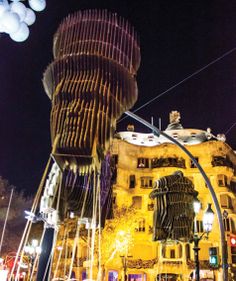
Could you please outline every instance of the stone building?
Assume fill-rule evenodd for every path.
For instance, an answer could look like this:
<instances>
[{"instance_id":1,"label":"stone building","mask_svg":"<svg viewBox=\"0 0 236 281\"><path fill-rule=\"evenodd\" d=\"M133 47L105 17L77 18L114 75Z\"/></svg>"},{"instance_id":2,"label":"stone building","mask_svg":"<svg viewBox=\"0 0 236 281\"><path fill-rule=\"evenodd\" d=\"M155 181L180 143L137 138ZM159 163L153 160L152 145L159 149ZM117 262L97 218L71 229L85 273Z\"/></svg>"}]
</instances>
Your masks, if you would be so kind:
<instances>
[{"instance_id":1,"label":"stone building","mask_svg":"<svg viewBox=\"0 0 236 281\"><path fill-rule=\"evenodd\" d=\"M112 145L112 153L116 163L117 174L116 181L113 187L113 199L114 207L119 209L124 206L136 209L135 220L136 224L131 243L127 247L126 252L117 254L107 265L107 280L112 281L118 275L119 280L126 273L129 281L154 280L157 276L157 280L188 280L194 270L194 261L193 244L186 242L182 243L178 241L162 241L156 242L152 241L153 218L154 202L148 197L156 180L164 176L169 175L178 170L182 171L184 175L192 181L196 190L199 194L198 197L201 202L201 212L196 216L198 234L201 235L203 231L203 215L208 203L213 203L210 193L199 171L185 153L164 138L155 136L151 133L147 134L137 133L131 129L127 131L118 133ZM236 200L235 196L236 188L235 168L236 162L236 155L230 146L222 140L222 136L214 137L209 130L183 129L177 118L177 122L173 121L167 128L165 132L183 144L192 154L205 171L217 195L222 211L228 249L229 276L233 276L236 268L236 252L231 242L232 238L236 237ZM220 267L221 257L220 237L219 226L215 214L213 229L207 240L202 239L199 244L201 249L199 253L200 263L200 276L202 280L222 280ZM212 246L217 248L219 257L219 266L213 268L209 263L209 250ZM131 231L125 227L124 231Z\"/></svg>"}]
</instances>

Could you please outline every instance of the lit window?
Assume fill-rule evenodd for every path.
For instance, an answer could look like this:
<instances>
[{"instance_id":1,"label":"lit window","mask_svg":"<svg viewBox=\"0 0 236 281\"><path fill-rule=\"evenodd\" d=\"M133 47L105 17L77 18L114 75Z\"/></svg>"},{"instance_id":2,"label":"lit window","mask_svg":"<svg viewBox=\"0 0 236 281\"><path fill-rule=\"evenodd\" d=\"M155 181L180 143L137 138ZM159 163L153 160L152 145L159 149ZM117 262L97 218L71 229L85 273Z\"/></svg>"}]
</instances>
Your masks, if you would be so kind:
<instances>
[{"instance_id":1,"label":"lit window","mask_svg":"<svg viewBox=\"0 0 236 281\"><path fill-rule=\"evenodd\" d=\"M137 167L140 168L149 168L149 159L147 158L138 158L138 162Z\"/></svg>"},{"instance_id":2,"label":"lit window","mask_svg":"<svg viewBox=\"0 0 236 281\"><path fill-rule=\"evenodd\" d=\"M223 219L224 227L225 231L229 232L233 232L231 233L236 234L235 224L233 219L231 218L225 218Z\"/></svg>"},{"instance_id":3,"label":"lit window","mask_svg":"<svg viewBox=\"0 0 236 281\"><path fill-rule=\"evenodd\" d=\"M141 177L141 188L152 188L153 184L153 178L151 177Z\"/></svg>"},{"instance_id":4,"label":"lit window","mask_svg":"<svg viewBox=\"0 0 236 281\"><path fill-rule=\"evenodd\" d=\"M118 272L116 271L108 271L108 281L117 281L118 279Z\"/></svg>"},{"instance_id":5,"label":"lit window","mask_svg":"<svg viewBox=\"0 0 236 281\"><path fill-rule=\"evenodd\" d=\"M218 182L218 186L224 187L227 186L227 177L225 175L221 174L220 173L217 177Z\"/></svg>"},{"instance_id":6,"label":"lit window","mask_svg":"<svg viewBox=\"0 0 236 281\"><path fill-rule=\"evenodd\" d=\"M128 281L145 281L146 279L146 275L144 274L128 274Z\"/></svg>"},{"instance_id":7,"label":"lit window","mask_svg":"<svg viewBox=\"0 0 236 281\"><path fill-rule=\"evenodd\" d=\"M176 250L172 249L170 251L170 258L173 259L175 258L175 251Z\"/></svg>"},{"instance_id":8,"label":"lit window","mask_svg":"<svg viewBox=\"0 0 236 281\"><path fill-rule=\"evenodd\" d=\"M141 219L137 221L137 227L135 229L136 232L145 232L145 219Z\"/></svg>"},{"instance_id":9,"label":"lit window","mask_svg":"<svg viewBox=\"0 0 236 281\"><path fill-rule=\"evenodd\" d=\"M140 196L135 196L133 197L132 198L132 207L134 207L136 209L141 209L142 207L142 197Z\"/></svg>"},{"instance_id":10,"label":"lit window","mask_svg":"<svg viewBox=\"0 0 236 281\"><path fill-rule=\"evenodd\" d=\"M226 194L221 194L220 197L220 203L222 208L230 209L234 208L232 206L232 201L231 197L230 197Z\"/></svg>"}]
</instances>

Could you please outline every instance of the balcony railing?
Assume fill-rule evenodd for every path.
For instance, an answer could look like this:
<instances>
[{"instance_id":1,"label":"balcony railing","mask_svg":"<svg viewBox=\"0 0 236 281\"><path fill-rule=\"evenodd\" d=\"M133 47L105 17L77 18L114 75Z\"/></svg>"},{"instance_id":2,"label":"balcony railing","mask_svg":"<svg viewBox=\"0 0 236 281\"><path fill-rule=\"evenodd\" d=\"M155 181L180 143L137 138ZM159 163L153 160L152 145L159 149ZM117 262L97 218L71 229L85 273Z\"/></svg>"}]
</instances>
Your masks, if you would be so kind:
<instances>
[{"instance_id":1,"label":"balcony railing","mask_svg":"<svg viewBox=\"0 0 236 281\"><path fill-rule=\"evenodd\" d=\"M151 168L169 167L175 167L182 168L186 168L185 164L185 160L182 158L166 157L168 158L153 158L151 161Z\"/></svg>"}]
</instances>

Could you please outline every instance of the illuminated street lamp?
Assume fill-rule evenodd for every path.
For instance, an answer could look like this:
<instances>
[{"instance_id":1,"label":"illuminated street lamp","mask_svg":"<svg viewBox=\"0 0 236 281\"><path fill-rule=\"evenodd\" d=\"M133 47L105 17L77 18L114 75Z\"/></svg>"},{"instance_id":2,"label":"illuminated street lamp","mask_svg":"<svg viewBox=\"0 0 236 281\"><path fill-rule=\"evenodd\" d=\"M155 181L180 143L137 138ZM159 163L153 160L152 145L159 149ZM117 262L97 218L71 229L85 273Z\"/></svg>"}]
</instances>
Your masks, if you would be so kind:
<instances>
[{"instance_id":1,"label":"illuminated street lamp","mask_svg":"<svg viewBox=\"0 0 236 281\"><path fill-rule=\"evenodd\" d=\"M41 254L42 250L41 247L40 247L37 239L33 239L31 243L32 244L29 244L24 247L24 251L29 258L29 264L30 268L29 273L29 280L31 280L31 277L33 273L33 268L35 260L36 257Z\"/></svg>"},{"instance_id":2,"label":"illuminated street lamp","mask_svg":"<svg viewBox=\"0 0 236 281\"><path fill-rule=\"evenodd\" d=\"M196 281L200 281L200 277L199 258L199 250L200 250L199 246L199 242L204 236L208 237L210 231L211 232L212 231L212 227L214 219L214 213L211 207L211 204L208 204L208 206L203 216L203 228L204 232L199 236L198 237L196 221L196 216L199 212L201 207L201 204L199 200L197 199L196 198L193 204L195 214L194 229L194 234L193 238L191 242L194 242L194 246L193 249L194 253L195 271L195 279Z\"/></svg>"},{"instance_id":3,"label":"illuminated street lamp","mask_svg":"<svg viewBox=\"0 0 236 281\"><path fill-rule=\"evenodd\" d=\"M194 213L197 214L198 214L201 208L201 203L198 198L195 198L193 202Z\"/></svg>"}]
</instances>

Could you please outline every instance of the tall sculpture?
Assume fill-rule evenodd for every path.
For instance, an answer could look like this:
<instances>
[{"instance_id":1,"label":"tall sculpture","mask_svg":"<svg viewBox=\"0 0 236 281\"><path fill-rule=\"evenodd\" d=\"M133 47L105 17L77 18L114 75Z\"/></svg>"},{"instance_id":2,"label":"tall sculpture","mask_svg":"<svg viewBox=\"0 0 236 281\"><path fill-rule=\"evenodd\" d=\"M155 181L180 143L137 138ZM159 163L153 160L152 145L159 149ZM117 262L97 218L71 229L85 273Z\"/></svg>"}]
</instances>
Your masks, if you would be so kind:
<instances>
[{"instance_id":1,"label":"tall sculpture","mask_svg":"<svg viewBox=\"0 0 236 281\"><path fill-rule=\"evenodd\" d=\"M51 116L50 122L51 126L52 154L61 171L60 179L53 181L61 187L58 187L57 200L53 200L55 192L50 193L49 183L45 183L44 195L41 201L41 212L47 221L50 212L59 206L61 221L72 212L80 218L94 219L100 213L104 219L108 211L108 200L111 193L111 174L112 166L108 148L116 126L116 120L127 110L133 106L137 98L136 74L140 63L140 51L136 33L129 23L115 14L104 10L89 10L78 12L69 16L63 20L54 37L53 49L54 60L45 71L43 79L44 88L52 103ZM41 255L41 263L46 271L45 257ZM37 281L43 279L43 273L38 273ZM96 212L99 207L100 211Z\"/></svg>"},{"instance_id":2,"label":"tall sculpture","mask_svg":"<svg viewBox=\"0 0 236 281\"><path fill-rule=\"evenodd\" d=\"M79 197L77 188L84 190L84 186L93 172L90 168L92 163L99 169L100 164L96 165L107 154L111 138L116 126L116 121L122 113L134 105L137 98L137 87L135 78L140 62L140 51L136 33L129 23L115 14L104 10L81 11L67 17L60 25L55 35L53 48L54 60L49 66L44 74L43 82L45 90L52 102L51 119L51 136L54 155L65 171L63 175L67 191L65 196L70 210L80 210L75 193ZM75 179L79 175L83 177L80 183L75 183ZM69 177L74 184L68 184ZM104 160L109 163L109 156ZM69 202L71 196L74 203Z\"/></svg>"},{"instance_id":3,"label":"tall sculpture","mask_svg":"<svg viewBox=\"0 0 236 281\"><path fill-rule=\"evenodd\" d=\"M154 190L149 195L151 199L156 199L155 208L153 218L153 241L170 239L173 240L189 241L193 235L193 226L194 218L193 201L195 197L197 197L198 192L194 190L193 184L188 178L184 177L182 171L177 171L170 175L161 178L156 181L156 186Z\"/></svg>"}]
</instances>

